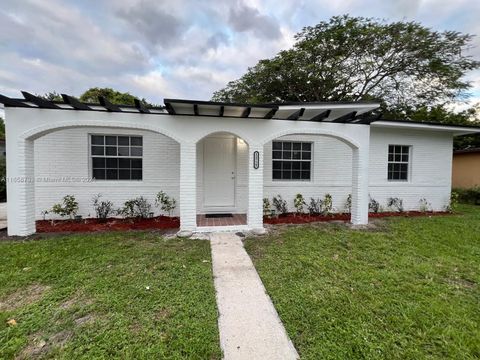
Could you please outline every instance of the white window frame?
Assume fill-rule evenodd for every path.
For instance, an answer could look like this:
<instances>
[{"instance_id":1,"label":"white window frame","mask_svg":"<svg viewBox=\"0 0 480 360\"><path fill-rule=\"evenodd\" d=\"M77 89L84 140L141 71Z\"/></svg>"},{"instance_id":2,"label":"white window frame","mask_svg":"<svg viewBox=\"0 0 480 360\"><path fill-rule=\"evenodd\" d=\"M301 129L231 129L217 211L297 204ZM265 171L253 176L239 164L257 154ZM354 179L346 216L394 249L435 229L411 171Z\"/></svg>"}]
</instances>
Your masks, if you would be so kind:
<instances>
[{"instance_id":1,"label":"white window frame","mask_svg":"<svg viewBox=\"0 0 480 360\"><path fill-rule=\"evenodd\" d=\"M271 178L273 182L312 182L313 180L314 148L314 141L290 140L284 140L278 139L280 140L273 140L271 144ZM273 164L274 161L287 162L285 161L298 162L305 162L309 161L310 165L310 179L275 179L273 176L274 169ZM293 150L293 143L310 144L310 160L298 159L275 159L273 156L273 145L275 142L288 143L292 143L292 152ZM282 152L283 150L283 144L282 146Z\"/></svg>"},{"instance_id":2,"label":"white window frame","mask_svg":"<svg viewBox=\"0 0 480 360\"><path fill-rule=\"evenodd\" d=\"M89 133L88 138L89 152L88 150L89 158L89 172L92 179L94 178L93 171L93 160L95 157L100 158L109 158L120 159L124 158L129 159L138 159L142 160L141 175L141 179L132 179L130 174L130 179L95 179L95 181L104 182L112 182L119 181L123 183L128 182L134 182L136 183L144 181L144 161L143 157L144 151L144 138L142 135L128 134L121 134L99 133ZM117 155L106 155L106 148L103 155L94 155L92 151L92 146L97 146L92 143L92 136L101 136L106 137L108 136L117 137L117 144L113 146L117 147ZM142 145L134 145L133 147L140 147L142 150L142 155L140 156L134 155L136 156L128 155L129 156L122 155L118 155L118 137L129 137L129 150L132 146L130 138L134 137L137 138L141 138ZM104 139L103 147L105 148L109 145L106 144L106 139ZM121 169L118 166L117 170ZM120 145L121 148L124 145ZM129 169L132 170L131 166Z\"/></svg>"},{"instance_id":3,"label":"white window frame","mask_svg":"<svg viewBox=\"0 0 480 360\"><path fill-rule=\"evenodd\" d=\"M411 177L412 149L412 145L400 144L388 144L387 151L387 181L390 182L410 182ZM389 179L389 165L391 164L407 164L407 178L405 179ZM402 160L398 161L394 159L389 161L390 149L391 146L395 146L406 147L408 148L408 159L406 162Z\"/></svg>"}]
</instances>

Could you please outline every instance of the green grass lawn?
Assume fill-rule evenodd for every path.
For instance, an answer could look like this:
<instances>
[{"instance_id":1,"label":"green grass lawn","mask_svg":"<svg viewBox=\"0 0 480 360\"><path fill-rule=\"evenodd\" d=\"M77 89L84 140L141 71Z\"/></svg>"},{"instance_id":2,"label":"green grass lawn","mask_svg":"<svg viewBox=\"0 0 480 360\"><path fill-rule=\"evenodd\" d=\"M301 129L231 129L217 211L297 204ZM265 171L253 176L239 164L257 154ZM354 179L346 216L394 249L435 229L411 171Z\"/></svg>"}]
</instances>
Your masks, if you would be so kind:
<instances>
[{"instance_id":1,"label":"green grass lawn","mask_svg":"<svg viewBox=\"0 0 480 360\"><path fill-rule=\"evenodd\" d=\"M434 358L471 359L480 357L480 207L462 206L459 210L463 215L416 218L392 218L379 222L375 230L353 231L341 225L326 225L293 227L261 239L247 239L246 246L286 328L302 359L430 359Z\"/></svg>"},{"instance_id":2,"label":"green grass lawn","mask_svg":"<svg viewBox=\"0 0 480 360\"><path fill-rule=\"evenodd\" d=\"M221 357L217 324L217 314L211 268L209 242L195 240L166 240L154 233L132 232L66 236L25 242L0 241L0 358L27 358L92 359L97 358L162 359L215 359ZM16 320L16 325L7 325L10 319Z\"/></svg>"}]
</instances>

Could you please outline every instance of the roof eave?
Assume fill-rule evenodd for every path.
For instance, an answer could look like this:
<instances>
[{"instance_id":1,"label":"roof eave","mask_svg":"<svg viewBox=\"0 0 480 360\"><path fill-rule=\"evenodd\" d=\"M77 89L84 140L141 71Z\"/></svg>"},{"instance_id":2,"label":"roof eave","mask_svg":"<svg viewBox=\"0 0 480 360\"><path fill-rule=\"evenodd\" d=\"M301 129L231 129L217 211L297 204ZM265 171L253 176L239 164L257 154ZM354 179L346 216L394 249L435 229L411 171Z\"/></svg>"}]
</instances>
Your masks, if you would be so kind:
<instances>
[{"instance_id":1,"label":"roof eave","mask_svg":"<svg viewBox=\"0 0 480 360\"><path fill-rule=\"evenodd\" d=\"M452 125L437 123L421 122L417 122L401 120L378 120L370 123L370 126L375 127L391 128L402 129L410 129L421 130L436 131L449 132L456 136L472 134L480 133L480 127L465 125Z\"/></svg>"}]
</instances>

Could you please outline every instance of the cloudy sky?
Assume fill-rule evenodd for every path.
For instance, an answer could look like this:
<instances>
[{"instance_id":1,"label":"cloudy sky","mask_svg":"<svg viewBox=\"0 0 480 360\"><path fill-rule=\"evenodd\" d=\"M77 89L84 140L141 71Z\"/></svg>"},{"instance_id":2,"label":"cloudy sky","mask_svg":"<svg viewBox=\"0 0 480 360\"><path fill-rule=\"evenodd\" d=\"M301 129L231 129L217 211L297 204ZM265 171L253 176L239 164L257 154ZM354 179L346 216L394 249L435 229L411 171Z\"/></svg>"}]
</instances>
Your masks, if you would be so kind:
<instances>
[{"instance_id":1,"label":"cloudy sky","mask_svg":"<svg viewBox=\"0 0 480 360\"><path fill-rule=\"evenodd\" d=\"M390 20L417 20L430 27L440 30L456 30L480 35L480 0L237 0L225 1L197 0L0 0L0 93L9 96L19 96L19 89L41 94L53 90L77 96L90 87L111 87L143 97L154 103L161 103L164 97L173 97L208 100L214 91L240 76L260 59L270 57L282 49L289 48L293 42L293 35L304 26L313 25L334 15L346 14L378 17ZM472 101L480 100L480 71L468 75L473 84ZM476 38L472 54L480 59L480 38Z\"/></svg>"}]
</instances>

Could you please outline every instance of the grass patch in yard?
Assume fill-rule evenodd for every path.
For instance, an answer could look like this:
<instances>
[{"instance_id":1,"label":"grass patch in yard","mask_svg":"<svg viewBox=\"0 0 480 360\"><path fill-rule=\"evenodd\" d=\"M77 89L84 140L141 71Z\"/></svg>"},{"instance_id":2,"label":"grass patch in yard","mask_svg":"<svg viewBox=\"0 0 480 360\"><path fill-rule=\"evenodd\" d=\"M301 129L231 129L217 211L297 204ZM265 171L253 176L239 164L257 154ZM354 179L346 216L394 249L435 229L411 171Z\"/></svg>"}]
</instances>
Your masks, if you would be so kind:
<instances>
[{"instance_id":1,"label":"grass patch in yard","mask_svg":"<svg viewBox=\"0 0 480 360\"><path fill-rule=\"evenodd\" d=\"M0 358L36 358L43 357L64 359L81 358L132 358L215 359L221 357L217 324L217 314L211 268L209 242L176 239L166 240L152 232L125 232L66 236L40 240L18 242L8 241L0 243L0 253L2 257L0 264ZM13 318L17 324L7 324Z\"/></svg>"},{"instance_id":2,"label":"grass patch in yard","mask_svg":"<svg viewBox=\"0 0 480 360\"><path fill-rule=\"evenodd\" d=\"M341 225L329 224L310 226L291 227L266 237L246 240L246 247L283 322L302 359L417 359L432 358L471 359L480 357L480 207L462 205L459 210L463 215L417 218L394 218L383 220L376 231L355 231Z\"/></svg>"}]
</instances>

